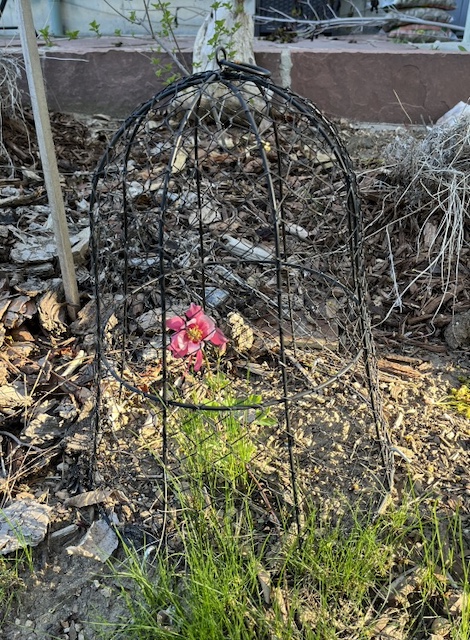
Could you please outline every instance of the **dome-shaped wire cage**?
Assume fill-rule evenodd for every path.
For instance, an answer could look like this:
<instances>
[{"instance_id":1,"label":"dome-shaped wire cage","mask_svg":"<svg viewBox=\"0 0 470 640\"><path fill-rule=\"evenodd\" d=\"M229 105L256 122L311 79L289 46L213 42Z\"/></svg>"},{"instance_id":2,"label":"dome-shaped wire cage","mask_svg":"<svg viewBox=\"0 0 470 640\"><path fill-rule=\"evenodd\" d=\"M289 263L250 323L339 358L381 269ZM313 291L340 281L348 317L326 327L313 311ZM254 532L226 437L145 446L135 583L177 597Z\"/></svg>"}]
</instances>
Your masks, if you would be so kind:
<instances>
[{"instance_id":1,"label":"dome-shaped wire cage","mask_svg":"<svg viewBox=\"0 0 470 640\"><path fill-rule=\"evenodd\" d=\"M393 471L386 426L383 419L365 297L361 212L351 163L335 129L310 102L272 83L264 69L229 62L218 52L219 70L197 74L169 86L134 112L115 136L94 177L91 204L92 247L98 316L98 357L101 378L108 382L99 411L105 415L106 393L130 393L159 414L161 461L173 473L215 474L236 483L236 476L246 470L256 479L261 506L269 500L279 514L295 512L298 525L306 500L330 498L336 492L376 499L391 488Z\"/></svg>"}]
</instances>

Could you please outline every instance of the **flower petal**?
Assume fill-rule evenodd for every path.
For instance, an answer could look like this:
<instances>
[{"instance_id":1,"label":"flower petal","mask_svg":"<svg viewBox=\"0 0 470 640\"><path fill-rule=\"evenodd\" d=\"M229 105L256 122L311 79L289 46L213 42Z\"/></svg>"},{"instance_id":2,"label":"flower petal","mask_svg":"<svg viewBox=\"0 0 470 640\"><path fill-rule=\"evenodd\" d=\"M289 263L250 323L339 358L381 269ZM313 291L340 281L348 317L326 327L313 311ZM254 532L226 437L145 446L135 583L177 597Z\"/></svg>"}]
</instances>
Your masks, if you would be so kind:
<instances>
[{"instance_id":1,"label":"flower petal","mask_svg":"<svg viewBox=\"0 0 470 640\"><path fill-rule=\"evenodd\" d=\"M221 351L225 351L226 345L228 342L228 340L220 329L216 328L214 332L211 336L210 338L206 338L214 345L219 346Z\"/></svg>"},{"instance_id":2,"label":"flower petal","mask_svg":"<svg viewBox=\"0 0 470 640\"><path fill-rule=\"evenodd\" d=\"M185 314L188 319L192 319L193 318L202 312L202 307L193 303L192 302L190 306L188 309L185 313Z\"/></svg>"},{"instance_id":3,"label":"flower petal","mask_svg":"<svg viewBox=\"0 0 470 640\"><path fill-rule=\"evenodd\" d=\"M172 336L170 343L169 348L175 357L179 358L186 357L188 353L189 342L186 335L185 331L180 331Z\"/></svg>"},{"instance_id":4,"label":"flower petal","mask_svg":"<svg viewBox=\"0 0 470 640\"><path fill-rule=\"evenodd\" d=\"M197 323L199 328L202 332L202 339L210 339L210 336L216 331L215 322L208 316L202 314L197 318Z\"/></svg>"},{"instance_id":5,"label":"flower petal","mask_svg":"<svg viewBox=\"0 0 470 640\"><path fill-rule=\"evenodd\" d=\"M178 316L173 316L175 317L168 318L166 321L166 325L167 329L168 329L176 331L180 331L185 325L185 320L182 318Z\"/></svg>"},{"instance_id":6,"label":"flower petal","mask_svg":"<svg viewBox=\"0 0 470 640\"><path fill-rule=\"evenodd\" d=\"M202 349L199 349L196 355L195 361L194 364L194 370L195 372L199 371L203 363L203 356Z\"/></svg>"},{"instance_id":7,"label":"flower petal","mask_svg":"<svg viewBox=\"0 0 470 640\"><path fill-rule=\"evenodd\" d=\"M186 351L188 355L198 352L202 349L203 344L201 341L195 342L193 342L189 340L187 346L187 351Z\"/></svg>"}]
</instances>

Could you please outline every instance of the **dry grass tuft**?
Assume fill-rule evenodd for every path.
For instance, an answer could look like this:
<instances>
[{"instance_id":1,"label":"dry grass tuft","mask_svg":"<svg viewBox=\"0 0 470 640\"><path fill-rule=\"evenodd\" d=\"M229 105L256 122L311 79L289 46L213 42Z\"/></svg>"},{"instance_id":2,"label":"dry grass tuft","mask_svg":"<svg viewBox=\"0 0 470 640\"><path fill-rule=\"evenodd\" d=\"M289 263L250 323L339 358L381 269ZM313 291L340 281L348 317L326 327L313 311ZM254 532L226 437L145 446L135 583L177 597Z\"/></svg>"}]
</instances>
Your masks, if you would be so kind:
<instances>
[{"instance_id":1,"label":"dry grass tuft","mask_svg":"<svg viewBox=\"0 0 470 640\"><path fill-rule=\"evenodd\" d=\"M18 82L21 76L21 67L19 61L12 56L4 55L0 60L0 169L10 174L10 177L14 175L15 169L14 164L4 140L4 131L5 121L9 119L14 120L20 120L24 122L24 117L21 99L21 92L18 85Z\"/></svg>"},{"instance_id":2,"label":"dry grass tuft","mask_svg":"<svg viewBox=\"0 0 470 640\"><path fill-rule=\"evenodd\" d=\"M470 217L470 115L462 115L455 121L445 125L432 127L424 138L418 139L409 133L401 133L385 152L386 163L391 166L389 177L400 188L400 194L395 204L395 211L404 212L399 221L395 218L394 222L402 222L407 218L418 225L415 248L420 261L426 256L425 266L418 269L414 278L400 291L398 282L393 283L396 294L395 307L401 307L401 297L418 282L439 277L441 281L442 301L446 300L446 293L455 290L459 277L459 269L464 254L468 253L469 237L464 234Z\"/></svg>"}]
</instances>

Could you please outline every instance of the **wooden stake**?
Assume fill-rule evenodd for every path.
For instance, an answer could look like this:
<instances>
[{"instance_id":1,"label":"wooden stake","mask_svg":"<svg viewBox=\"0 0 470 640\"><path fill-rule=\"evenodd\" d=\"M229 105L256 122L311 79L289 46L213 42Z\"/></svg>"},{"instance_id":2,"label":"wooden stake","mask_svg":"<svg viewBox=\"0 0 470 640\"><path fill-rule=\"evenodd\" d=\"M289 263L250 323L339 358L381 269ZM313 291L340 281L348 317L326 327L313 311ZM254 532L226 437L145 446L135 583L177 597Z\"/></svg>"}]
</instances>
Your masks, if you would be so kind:
<instances>
[{"instance_id":1,"label":"wooden stake","mask_svg":"<svg viewBox=\"0 0 470 640\"><path fill-rule=\"evenodd\" d=\"M45 89L34 26L30 0L18 0L18 21L23 53L41 159L47 193L52 216L55 237L64 290L70 318L74 320L80 306L79 301L79 296L71 247L60 180L46 99Z\"/></svg>"}]
</instances>

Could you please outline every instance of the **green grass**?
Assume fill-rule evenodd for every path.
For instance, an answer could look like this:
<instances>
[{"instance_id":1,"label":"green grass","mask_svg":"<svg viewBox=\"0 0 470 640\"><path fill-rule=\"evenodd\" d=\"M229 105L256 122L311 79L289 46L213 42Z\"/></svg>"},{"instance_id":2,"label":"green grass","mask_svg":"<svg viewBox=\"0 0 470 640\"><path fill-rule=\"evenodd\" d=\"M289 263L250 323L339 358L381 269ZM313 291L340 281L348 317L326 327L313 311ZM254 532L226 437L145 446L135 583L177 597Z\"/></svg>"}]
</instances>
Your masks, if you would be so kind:
<instances>
[{"instance_id":1,"label":"green grass","mask_svg":"<svg viewBox=\"0 0 470 640\"><path fill-rule=\"evenodd\" d=\"M27 573L33 573L34 568L33 561L33 551L25 539L21 530L8 521L11 528L16 530L15 532L21 547L5 556L0 555L0 638L1 636L1 626L12 608L16 605L20 595L25 586L21 576Z\"/></svg>"},{"instance_id":2,"label":"green grass","mask_svg":"<svg viewBox=\"0 0 470 640\"><path fill-rule=\"evenodd\" d=\"M202 486L198 481L179 494L180 511L170 525L170 545L162 548L153 562L127 547L125 560L116 574L123 585L121 592L130 613L120 630L111 636L142 640L178 638L188 640L328 640L337 638L362 639L378 637L373 631L378 619L403 620L403 638L428 638L434 619L449 620L449 639L470 640L469 561L465 553L459 514L447 519L439 514L436 506L429 510L418 503L405 504L376 520L350 513L343 519L328 518L312 509L304 524L302 540L292 533L281 534L258 531L247 499L235 501L228 486L222 498L207 507L207 494L201 495ZM452 604L459 596L466 602L459 613L452 612Z\"/></svg>"},{"instance_id":3,"label":"green grass","mask_svg":"<svg viewBox=\"0 0 470 640\"><path fill-rule=\"evenodd\" d=\"M229 498L223 508L202 508L197 500L195 506L181 495L181 505L184 515L173 538L173 547L177 539L178 549L170 553L166 548L153 564L142 563L134 550L126 549L125 569L119 572L119 578L128 584L129 578L136 588L130 592L128 586L123 588L122 594L129 608L131 622L124 625L123 637L145 639L184 638L188 640L231 638L239 640L260 637L270 637L263 632L267 628L258 578L259 559L254 538L243 533L253 529L249 513L240 512Z\"/></svg>"},{"instance_id":4,"label":"green grass","mask_svg":"<svg viewBox=\"0 0 470 640\"><path fill-rule=\"evenodd\" d=\"M105 622L101 627L104 637L131 640L347 640L392 637L414 640L430 638L437 625L448 624L447 639L470 640L470 560L459 513L445 513L431 500L417 500L411 493L379 517L352 508L343 515L322 512L318 505L303 503L301 537L297 533L290 512L279 509L280 526L270 525L254 506L255 498L260 499L260 487L248 469L256 469L256 447L252 439L254 421L273 419L253 409L219 413L178 409L173 413L169 433L172 451L177 450L177 463L167 470L168 509L164 539L148 555L124 545L125 556L112 572L121 585L120 593L129 614L110 634ZM215 385L215 404L241 404L221 385ZM399 628L398 635L381 635L380 629ZM261 404L260 397L248 397L246 404Z\"/></svg>"},{"instance_id":5,"label":"green grass","mask_svg":"<svg viewBox=\"0 0 470 640\"><path fill-rule=\"evenodd\" d=\"M10 554L8 558L0 556L0 627L3 622L15 600L22 591L24 586L20 576L20 570L26 564L31 570L32 566L32 559L30 550L20 551L15 554Z\"/></svg>"}]
</instances>

